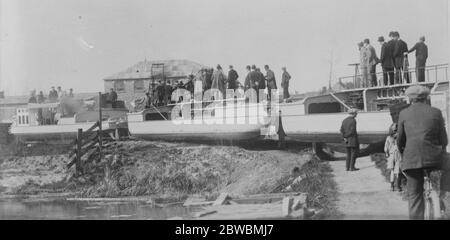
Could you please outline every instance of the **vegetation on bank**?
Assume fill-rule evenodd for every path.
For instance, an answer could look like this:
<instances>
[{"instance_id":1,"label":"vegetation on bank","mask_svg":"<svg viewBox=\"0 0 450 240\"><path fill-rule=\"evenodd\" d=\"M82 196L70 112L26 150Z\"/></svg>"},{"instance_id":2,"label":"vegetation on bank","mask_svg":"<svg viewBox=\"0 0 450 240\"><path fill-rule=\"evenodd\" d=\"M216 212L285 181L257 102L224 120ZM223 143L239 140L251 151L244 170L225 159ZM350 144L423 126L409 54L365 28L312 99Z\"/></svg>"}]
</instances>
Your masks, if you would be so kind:
<instances>
[{"instance_id":1,"label":"vegetation on bank","mask_svg":"<svg viewBox=\"0 0 450 240\"><path fill-rule=\"evenodd\" d=\"M327 162L319 160L310 153L310 149L292 143L285 151L276 150L276 144L272 146L266 145L263 149L253 146L231 146L179 143L137 141L109 142L103 152L102 162L88 162L84 164L83 174L76 176L73 167L69 171L65 167L68 162L67 154L68 149L64 147L65 154L45 146L27 148L21 152L22 156L9 157L0 165L0 169L10 168L23 169L30 172L34 169L42 170L49 174L54 170L64 172L65 176L53 182L44 182L34 177L14 189L11 193L24 195L29 194L51 193L60 192L66 193L70 192L79 197L110 197L153 196L174 201L182 200L191 195L201 196L210 199L215 199L222 191L234 195L259 194L280 192L287 185L293 168L298 167L303 175L307 177L298 184L294 186L293 191L305 192L309 195L307 200L310 207L323 210L322 217L333 216L337 215L336 207L334 203L337 197L337 190L330 167ZM44 153L46 148L54 155L39 155Z\"/></svg>"}]
</instances>

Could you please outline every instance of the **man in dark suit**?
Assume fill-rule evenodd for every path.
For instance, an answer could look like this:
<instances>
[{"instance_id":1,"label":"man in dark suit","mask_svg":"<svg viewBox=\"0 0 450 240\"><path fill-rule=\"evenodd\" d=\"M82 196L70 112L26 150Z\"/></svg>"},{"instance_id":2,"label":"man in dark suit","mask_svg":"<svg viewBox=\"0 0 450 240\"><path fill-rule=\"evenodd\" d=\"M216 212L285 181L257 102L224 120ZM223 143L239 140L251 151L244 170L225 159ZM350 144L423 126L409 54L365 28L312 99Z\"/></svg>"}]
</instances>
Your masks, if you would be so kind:
<instances>
[{"instance_id":1,"label":"man in dark suit","mask_svg":"<svg viewBox=\"0 0 450 240\"><path fill-rule=\"evenodd\" d=\"M387 43L385 41L384 36L379 36L378 41L381 45L380 62L382 67L383 75L383 82L385 86L394 84L394 72L393 51L393 45L391 42L392 40Z\"/></svg>"},{"instance_id":2,"label":"man in dark suit","mask_svg":"<svg viewBox=\"0 0 450 240\"><path fill-rule=\"evenodd\" d=\"M272 95L272 89L277 89L277 86L274 72L270 69L268 65L265 65L264 67L266 71L266 74L265 79L267 80L267 84L268 92L269 99L271 99Z\"/></svg>"},{"instance_id":3,"label":"man in dark suit","mask_svg":"<svg viewBox=\"0 0 450 240\"><path fill-rule=\"evenodd\" d=\"M425 37L424 36L420 37L419 42L415 44L413 48L408 51L408 53L410 53L414 51L416 51L416 73L417 81L420 82L424 82L425 80L425 71L426 61L428 57L428 48L426 44L424 43L425 41Z\"/></svg>"},{"instance_id":4,"label":"man in dark suit","mask_svg":"<svg viewBox=\"0 0 450 240\"><path fill-rule=\"evenodd\" d=\"M395 75L396 83L400 83L403 82L401 74L405 69L404 68L404 62L407 57L405 55L408 51L407 43L400 39L400 35L398 32L394 32L394 39L396 40L395 43L393 57L394 55ZM403 76L406 83L410 83L409 74L408 72L404 72Z\"/></svg>"},{"instance_id":5,"label":"man in dark suit","mask_svg":"<svg viewBox=\"0 0 450 240\"><path fill-rule=\"evenodd\" d=\"M112 88L110 88L110 92L108 94L106 98L107 101L105 102L110 103L112 108L116 108L116 104L118 97L116 91Z\"/></svg>"},{"instance_id":6,"label":"man in dark suit","mask_svg":"<svg viewBox=\"0 0 450 240\"><path fill-rule=\"evenodd\" d=\"M236 82L239 76L237 72L234 70L232 65L229 66L228 79L228 89L233 89L233 90L237 89L237 85Z\"/></svg>"},{"instance_id":7,"label":"man in dark suit","mask_svg":"<svg viewBox=\"0 0 450 240\"><path fill-rule=\"evenodd\" d=\"M409 87L405 92L410 100L411 105L400 112L398 127L398 137L397 141L399 150L403 155L402 161L400 166L407 178L407 188L409 204L409 213L410 219L424 219L424 199L423 195L424 189L424 170L439 169L442 164L442 160L448 141L444 119L440 110L430 106L426 103L429 93L429 89L418 85Z\"/></svg>"},{"instance_id":8,"label":"man in dark suit","mask_svg":"<svg viewBox=\"0 0 450 240\"><path fill-rule=\"evenodd\" d=\"M359 153L359 142L358 138L356 121L357 111L356 109L349 109L349 116L345 119L343 121L341 126L340 131L344 139L346 146L347 157L346 160L346 171L356 171L360 169L355 168L355 163Z\"/></svg>"}]
</instances>

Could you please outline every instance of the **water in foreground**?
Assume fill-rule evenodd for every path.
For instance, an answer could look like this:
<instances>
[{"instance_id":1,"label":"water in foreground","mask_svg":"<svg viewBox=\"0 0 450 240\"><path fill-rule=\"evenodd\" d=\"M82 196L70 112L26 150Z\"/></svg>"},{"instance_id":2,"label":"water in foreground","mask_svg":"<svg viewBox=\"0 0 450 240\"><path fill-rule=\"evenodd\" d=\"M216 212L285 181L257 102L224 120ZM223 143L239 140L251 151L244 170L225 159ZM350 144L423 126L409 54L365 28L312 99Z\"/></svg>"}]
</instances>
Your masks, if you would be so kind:
<instances>
[{"instance_id":1,"label":"water in foreground","mask_svg":"<svg viewBox=\"0 0 450 240\"><path fill-rule=\"evenodd\" d=\"M180 205L176 205L162 208L156 208L149 204L134 202L78 202L62 200L50 200L10 199L0 199L0 219L76 219L93 220L108 219L112 220L117 219L153 219L155 220L171 218L177 216L185 219L193 217L194 208L186 208Z\"/></svg>"}]
</instances>

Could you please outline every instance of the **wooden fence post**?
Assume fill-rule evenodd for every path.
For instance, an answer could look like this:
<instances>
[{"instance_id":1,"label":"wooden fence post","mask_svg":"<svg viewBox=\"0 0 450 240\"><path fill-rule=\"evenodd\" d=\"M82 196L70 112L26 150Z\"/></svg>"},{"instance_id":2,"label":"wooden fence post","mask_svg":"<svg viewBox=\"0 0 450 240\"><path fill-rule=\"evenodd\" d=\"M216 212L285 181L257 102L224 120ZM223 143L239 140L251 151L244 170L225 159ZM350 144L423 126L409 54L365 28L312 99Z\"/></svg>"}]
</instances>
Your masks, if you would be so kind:
<instances>
[{"instance_id":1,"label":"wooden fence post","mask_svg":"<svg viewBox=\"0 0 450 240\"><path fill-rule=\"evenodd\" d=\"M77 133L76 146L76 163L75 161L76 174L80 174L82 173L81 158L81 149L83 142L82 144L83 130L80 128L79 128Z\"/></svg>"}]
</instances>

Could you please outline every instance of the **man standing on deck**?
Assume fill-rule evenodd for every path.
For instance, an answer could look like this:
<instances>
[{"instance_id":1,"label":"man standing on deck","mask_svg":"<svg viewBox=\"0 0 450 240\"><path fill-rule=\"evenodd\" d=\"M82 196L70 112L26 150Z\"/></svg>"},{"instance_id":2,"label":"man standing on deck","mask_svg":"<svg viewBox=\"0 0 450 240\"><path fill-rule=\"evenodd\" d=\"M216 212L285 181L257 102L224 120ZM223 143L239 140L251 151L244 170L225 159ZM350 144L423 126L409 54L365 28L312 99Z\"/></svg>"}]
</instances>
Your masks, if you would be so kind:
<instances>
[{"instance_id":1,"label":"man standing on deck","mask_svg":"<svg viewBox=\"0 0 450 240\"><path fill-rule=\"evenodd\" d=\"M233 90L237 89L237 84L236 82L239 76L237 72L234 70L232 65L229 66L228 79L228 89L233 89Z\"/></svg>"},{"instance_id":2,"label":"man standing on deck","mask_svg":"<svg viewBox=\"0 0 450 240\"><path fill-rule=\"evenodd\" d=\"M225 86L227 79L225 78L227 78L223 71L221 66L218 64L216 67L216 69L213 74L212 79L212 83L211 88L213 89L217 89L221 92L222 96L222 98L225 98Z\"/></svg>"},{"instance_id":3,"label":"man standing on deck","mask_svg":"<svg viewBox=\"0 0 450 240\"><path fill-rule=\"evenodd\" d=\"M384 86L393 85L394 83L394 66L393 57L392 53L393 53L392 49L393 45L389 43L386 43L384 38L385 37L381 36L377 39L381 46L380 61L383 73L383 82Z\"/></svg>"},{"instance_id":4,"label":"man standing on deck","mask_svg":"<svg viewBox=\"0 0 450 240\"><path fill-rule=\"evenodd\" d=\"M420 82L424 82L425 80L425 71L426 61L428 57L428 48L426 44L424 43L425 41L425 37L424 36L420 37L419 42L415 44L413 48L408 51L408 53L410 53L414 51L416 51L416 73L417 81Z\"/></svg>"},{"instance_id":5,"label":"man standing on deck","mask_svg":"<svg viewBox=\"0 0 450 240\"><path fill-rule=\"evenodd\" d=\"M277 89L276 81L274 72L271 69L270 70L268 65L265 65L266 75L265 77L267 81L267 85L268 91L269 101L271 100L272 96L272 89Z\"/></svg>"},{"instance_id":6,"label":"man standing on deck","mask_svg":"<svg viewBox=\"0 0 450 240\"><path fill-rule=\"evenodd\" d=\"M400 35L398 32L394 32L393 34L395 41L394 51L393 56L394 54L395 75L396 83L401 83L403 82L402 77L403 77L406 83L410 83L409 74L408 72L404 72L404 69L405 60L407 60L407 54L405 57L405 53L409 52L408 51L407 43L400 39ZM405 73L403 75L405 76L401 76L402 71L403 72Z\"/></svg>"},{"instance_id":7,"label":"man standing on deck","mask_svg":"<svg viewBox=\"0 0 450 240\"><path fill-rule=\"evenodd\" d=\"M50 102L56 102L58 98L58 92L56 91L54 86L52 86L50 91L49 94L48 98Z\"/></svg>"},{"instance_id":8,"label":"man standing on deck","mask_svg":"<svg viewBox=\"0 0 450 240\"><path fill-rule=\"evenodd\" d=\"M368 71L369 73L369 65L370 51L365 47L363 42L360 42L358 45L360 53L360 65L362 86L359 87L366 87L368 86L369 76Z\"/></svg>"},{"instance_id":9,"label":"man standing on deck","mask_svg":"<svg viewBox=\"0 0 450 240\"><path fill-rule=\"evenodd\" d=\"M158 81L158 84L156 88L157 100L158 100L157 105L159 106L163 104L164 100L164 92L165 82L163 83L162 81Z\"/></svg>"},{"instance_id":10,"label":"man standing on deck","mask_svg":"<svg viewBox=\"0 0 450 240\"><path fill-rule=\"evenodd\" d=\"M432 107L426 103L430 92L428 88L418 85L409 87L404 94L409 98L411 105L400 112L398 123L398 135L397 142L399 150L403 156L401 164L401 168L405 174L407 179L407 189L409 205L409 218L415 220L423 220L425 207L424 194L424 171L439 169L441 166L448 142L444 119L442 113L439 109Z\"/></svg>"},{"instance_id":11,"label":"man standing on deck","mask_svg":"<svg viewBox=\"0 0 450 240\"><path fill-rule=\"evenodd\" d=\"M360 169L355 168L355 163L359 153L359 142L358 138L356 121L357 111L356 109L350 109L348 112L350 116L343 120L340 130L345 142L347 155L346 162L346 171L356 171Z\"/></svg>"},{"instance_id":12,"label":"man standing on deck","mask_svg":"<svg viewBox=\"0 0 450 240\"><path fill-rule=\"evenodd\" d=\"M375 87L373 86L377 86L376 66L379 62L380 61L378 58L374 47L370 45L370 40L368 39L364 39L364 46L367 50L369 55L368 64L368 68L370 76L370 86Z\"/></svg>"},{"instance_id":13,"label":"man standing on deck","mask_svg":"<svg viewBox=\"0 0 450 240\"><path fill-rule=\"evenodd\" d=\"M110 88L110 91L108 95L107 96L107 103L111 103L112 108L115 108L116 106L116 102L118 97L117 94L113 88Z\"/></svg>"},{"instance_id":14,"label":"man standing on deck","mask_svg":"<svg viewBox=\"0 0 450 240\"><path fill-rule=\"evenodd\" d=\"M286 67L282 67L282 72L283 70L282 77L281 85L283 88L283 101L286 102L286 98L287 100L290 96L289 91L289 82L291 78L290 74L287 72Z\"/></svg>"},{"instance_id":15,"label":"man standing on deck","mask_svg":"<svg viewBox=\"0 0 450 240\"><path fill-rule=\"evenodd\" d=\"M172 91L173 89L171 85L169 80L167 80L164 86L164 101L163 99L164 105L165 105L169 104L171 100Z\"/></svg>"},{"instance_id":16,"label":"man standing on deck","mask_svg":"<svg viewBox=\"0 0 450 240\"><path fill-rule=\"evenodd\" d=\"M245 79L244 86L244 91L249 90L247 89L253 88L253 84L254 85L251 81L250 74L251 76L251 68L248 64L246 67L247 73L247 75Z\"/></svg>"}]
</instances>

